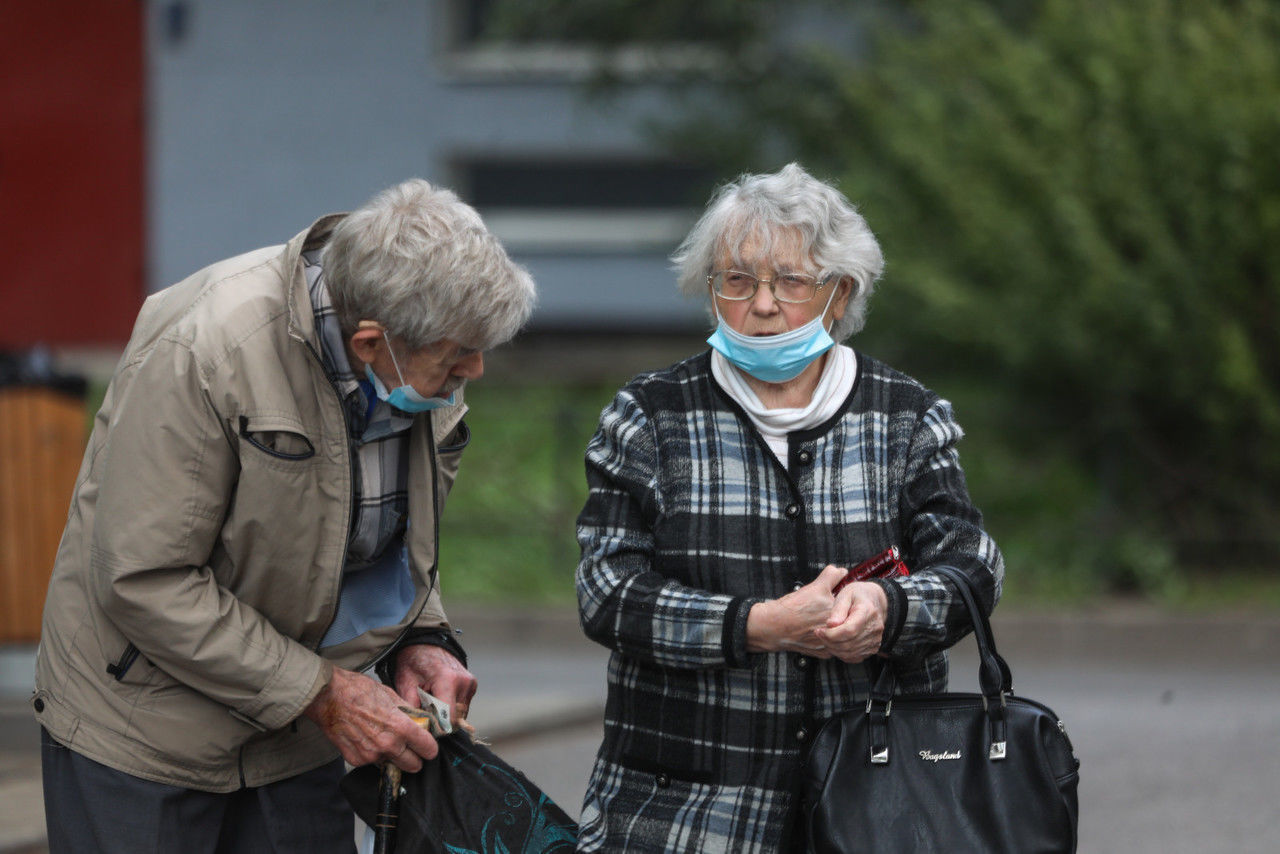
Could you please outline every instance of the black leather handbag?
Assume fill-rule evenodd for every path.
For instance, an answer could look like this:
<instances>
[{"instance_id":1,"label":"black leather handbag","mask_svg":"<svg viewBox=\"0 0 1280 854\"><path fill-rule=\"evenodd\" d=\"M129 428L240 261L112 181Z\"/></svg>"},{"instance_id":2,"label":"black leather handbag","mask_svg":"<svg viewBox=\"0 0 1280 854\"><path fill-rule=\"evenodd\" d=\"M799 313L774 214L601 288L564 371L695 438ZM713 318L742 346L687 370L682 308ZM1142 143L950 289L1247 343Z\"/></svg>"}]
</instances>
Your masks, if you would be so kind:
<instances>
[{"instance_id":1,"label":"black leather handbag","mask_svg":"<svg viewBox=\"0 0 1280 854\"><path fill-rule=\"evenodd\" d=\"M893 854L920 852L1033 854L1076 851L1078 818L1077 795L1079 762L1058 716L1041 703L1013 696L1010 668L996 650L987 616L979 607L966 575L947 567L941 573L957 587L971 615L981 660L979 676L981 692L893 696L897 679L891 665L881 669L865 709L850 710L828 720L820 730L805 761L802 785L808 849L816 854L866 852Z\"/></svg>"}]
</instances>

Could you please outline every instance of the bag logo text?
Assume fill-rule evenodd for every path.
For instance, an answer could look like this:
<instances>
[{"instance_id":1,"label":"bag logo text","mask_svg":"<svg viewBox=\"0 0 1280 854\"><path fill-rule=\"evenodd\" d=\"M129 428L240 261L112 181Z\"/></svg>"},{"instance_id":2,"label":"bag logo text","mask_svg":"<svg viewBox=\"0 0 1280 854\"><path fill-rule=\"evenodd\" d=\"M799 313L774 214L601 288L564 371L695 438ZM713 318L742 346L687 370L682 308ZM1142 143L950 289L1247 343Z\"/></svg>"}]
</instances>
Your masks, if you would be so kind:
<instances>
[{"instance_id":1,"label":"bag logo text","mask_svg":"<svg viewBox=\"0 0 1280 854\"><path fill-rule=\"evenodd\" d=\"M919 755L922 760L929 761L934 763L945 760L957 760L961 758L961 750L937 753L929 750L920 750Z\"/></svg>"}]
</instances>

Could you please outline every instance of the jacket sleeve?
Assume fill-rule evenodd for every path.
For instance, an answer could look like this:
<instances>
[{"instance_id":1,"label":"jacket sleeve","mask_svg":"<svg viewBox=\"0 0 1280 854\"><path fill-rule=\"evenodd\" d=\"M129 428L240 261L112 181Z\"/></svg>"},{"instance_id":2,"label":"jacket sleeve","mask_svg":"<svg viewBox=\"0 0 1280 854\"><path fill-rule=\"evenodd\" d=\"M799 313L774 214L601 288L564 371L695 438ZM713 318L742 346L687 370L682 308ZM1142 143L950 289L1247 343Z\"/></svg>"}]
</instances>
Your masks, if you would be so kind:
<instances>
[{"instance_id":1,"label":"jacket sleeve","mask_svg":"<svg viewBox=\"0 0 1280 854\"><path fill-rule=\"evenodd\" d=\"M658 478L658 448L652 424L636 397L624 388L602 414L600 424L586 451L588 496L576 528L581 551L576 582L581 621L587 636L621 654L665 666L685 668L741 667L750 664L746 650L746 619L752 600L691 588L665 577L655 563L653 526L663 510Z\"/></svg>"},{"instance_id":2,"label":"jacket sleeve","mask_svg":"<svg viewBox=\"0 0 1280 854\"><path fill-rule=\"evenodd\" d=\"M983 530L981 514L970 500L955 445L964 436L946 400L935 400L917 421L908 447L904 483L900 496L900 516L903 525L904 557L912 574L883 584L889 599L889 612L881 652L894 660L913 661L954 644L972 629L964 603L932 568L944 565L958 568L976 582L980 604L991 611L1000 597L1004 568L1003 559L993 539Z\"/></svg>"},{"instance_id":3,"label":"jacket sleeve","mask_svg":"<svg viewBox=\"0 0 1280 854\"><path fill-rule=\"evenodd\" d=\"M267 729L282 727L300 714L327 680L329 668L317 654L277 631L265 617L219 584L207 563L235 492L238 463L200 366L183 341L162 339L135 364L124 369L135 374L113 412L94 523L89 571L91 588L108 616L148 659L169 675Z\"/></svg>"}]
</instances>

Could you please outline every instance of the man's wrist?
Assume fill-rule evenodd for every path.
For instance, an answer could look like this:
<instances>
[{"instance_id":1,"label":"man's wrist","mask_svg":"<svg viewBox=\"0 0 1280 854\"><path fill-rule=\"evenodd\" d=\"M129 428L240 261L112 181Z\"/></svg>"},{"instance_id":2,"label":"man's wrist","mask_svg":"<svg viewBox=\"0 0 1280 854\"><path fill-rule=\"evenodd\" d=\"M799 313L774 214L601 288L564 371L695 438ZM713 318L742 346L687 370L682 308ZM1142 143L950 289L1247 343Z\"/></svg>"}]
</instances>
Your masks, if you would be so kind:
<instances>
[{"instance_id":1,"label":"man's wrist","mask_svg":"<svg viewBox=\"0 0 1280 854\"><path fill-rule=\"evenodd\" d=\"M332 661L321 658L321 665L303 708L302 715L316 721L321 709L328 699L336 668Z\"/></svg>"},{"instance_id":2,"label":"man's wrist","mask_svg":"<svg viewBox=\"0 0 1280 854\"><path fill-rule=\"evenodd\" d=\"M455 630L447 626L419 627L410 628L390 652L376 665L375 670L384 684L395 685L395 670L396 658L404 648L417 645L428 645L440 647L451 654L466 668L468 664L466 652L457 640Z\"/></svg>"}]
</instances>

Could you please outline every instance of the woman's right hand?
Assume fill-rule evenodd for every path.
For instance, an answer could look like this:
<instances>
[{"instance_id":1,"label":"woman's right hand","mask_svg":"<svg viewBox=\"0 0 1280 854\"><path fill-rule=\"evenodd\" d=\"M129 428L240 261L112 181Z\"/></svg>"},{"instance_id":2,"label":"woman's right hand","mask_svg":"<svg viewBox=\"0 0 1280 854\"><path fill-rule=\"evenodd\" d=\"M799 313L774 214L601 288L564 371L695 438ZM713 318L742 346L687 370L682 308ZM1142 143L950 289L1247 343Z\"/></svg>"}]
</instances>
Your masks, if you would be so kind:
<instances>
[{"instance_id":1,"label":"woman's right hand","mask_svg":"<svg viewBox=\"0 0 1280 854\"><path fill-rule=\"evenodd\" d=\"M747 617L747 647L750 652L792 651L819 658L830 658L833 654L817 632L826 629L835 603L834 589L847 575L846 569L829 564L812 582L782 597L753 605Z\"/></svg>"}]
</instances>

